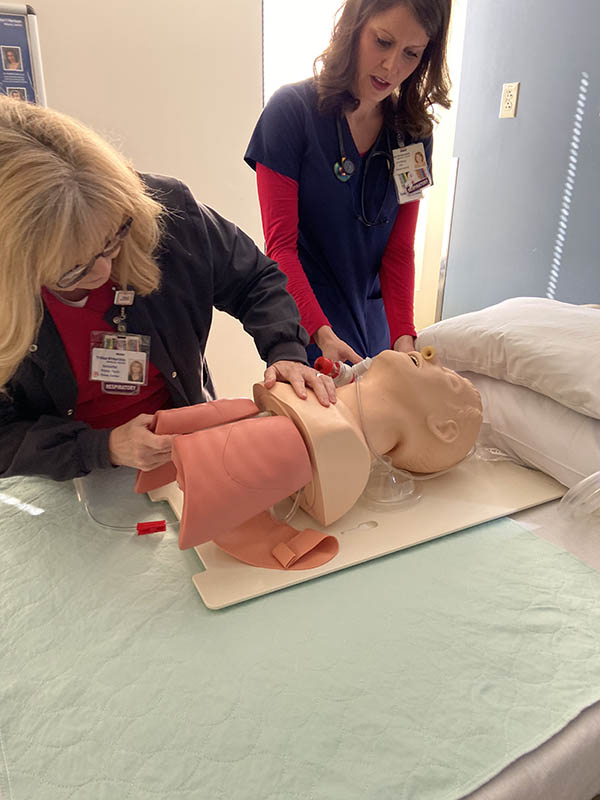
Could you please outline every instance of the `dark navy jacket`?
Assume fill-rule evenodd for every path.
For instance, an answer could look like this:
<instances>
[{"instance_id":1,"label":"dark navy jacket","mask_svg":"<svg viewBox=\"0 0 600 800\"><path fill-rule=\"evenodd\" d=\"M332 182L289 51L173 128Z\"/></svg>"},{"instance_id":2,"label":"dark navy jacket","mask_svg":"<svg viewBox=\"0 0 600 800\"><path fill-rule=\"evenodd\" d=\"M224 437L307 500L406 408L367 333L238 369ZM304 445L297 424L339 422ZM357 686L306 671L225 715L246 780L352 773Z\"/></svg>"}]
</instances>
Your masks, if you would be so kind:
<instances>
[{"instance_id":1,"label":"dark navy jacket","mask_svg":"<svg viewBox=\"0 0 600 800\"><path fill-rule=\"evenodd\" d=\"M185 185L172 178L144 175L143 180L167 210L166 229L156 258L162 273L160 290L146 297L137 296L127 313L128 331L151 336L151 361L164 377L174 406L182 406L213 399L214 392L204 354L211 323L213 306L238 318L253 337L261 357L269 364L282 359L306 362L305 347L309 337L300 325L297 307L285 288L286 279L275 263L259 251L248 236L207 207L198 205ZM43 475L60 481L84 475L93 469L110 467L108 444L110 430L96 430L72 418L77 401L77 385L58 332L49 313L45 312L37 340L9 383L6 394L0 394L0 477L15 475ZM105 316L110 322L119 311L115 306Z\"/></svg>"}]
</instances>

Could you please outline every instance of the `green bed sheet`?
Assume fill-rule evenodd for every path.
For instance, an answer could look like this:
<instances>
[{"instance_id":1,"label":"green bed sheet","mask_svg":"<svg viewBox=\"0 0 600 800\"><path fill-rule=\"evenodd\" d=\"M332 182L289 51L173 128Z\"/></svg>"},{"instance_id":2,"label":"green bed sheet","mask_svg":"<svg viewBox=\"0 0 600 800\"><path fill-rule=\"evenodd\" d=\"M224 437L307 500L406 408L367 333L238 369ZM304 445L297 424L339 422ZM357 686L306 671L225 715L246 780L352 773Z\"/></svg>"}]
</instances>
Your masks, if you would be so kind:
<instances>
[{"instance_id":1,"label":"green bed sheet","mask_svg":"<svg viewBox=\"0 0 600 800\"><path fill-rule=\"evenodd\" d=\"M520 755L535 748L600 697L600 574L507 519L491 523L221 611L206 610L190 579L200 566L193 551L179 552L175 532L141 537L105 529L91 522L76 499L73 487L30 478L0 481L0 799L9 800L373 800L455 800L483 783Z\"/></svg>"}]
</instances>

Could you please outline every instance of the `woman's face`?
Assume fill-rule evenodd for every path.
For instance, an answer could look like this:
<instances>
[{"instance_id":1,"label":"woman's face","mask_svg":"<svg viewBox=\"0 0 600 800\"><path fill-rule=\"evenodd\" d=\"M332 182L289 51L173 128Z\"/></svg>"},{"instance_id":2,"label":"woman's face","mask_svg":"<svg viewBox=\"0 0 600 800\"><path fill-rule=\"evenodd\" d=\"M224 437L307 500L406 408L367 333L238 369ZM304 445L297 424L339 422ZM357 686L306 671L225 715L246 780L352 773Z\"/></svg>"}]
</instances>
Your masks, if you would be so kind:
<instances>
[{"instance_id":1,"label":"woman's face","mask_svg":"<svg viewBox=\"0 0 600 800\"><path fill-rule=\"evenodd\" d=\"M78 300L85 296L90 291L98 288L103 285L109 280L111 273L113 260L118 256L120 249L113 253L108 257L100 257L96 259L91 270L78 281L67 289L55 289L56 293L69 300Z\"/></svg>"},{"instance_id":2,"label":"woman's face","mask_svg":"<svg viewBox=\"0 0 600 800\"><path fill-rule=\"evenodd\" d=\"M137 361L132 361L130 365L130 370L131 380L136 381L141 381L143 377L143 369L141 363Z\"/></svg>"},{"instance_id":3,"label":"woman's face","mask_svg":"<svg viewBox=\"0 0 600 800\"><path fill-rule=\"evenodd\" d=\"M112 263L120 251L117 251L109 257L101 257L97 258L91 270L78 282L68 289L70 290L77 289L83 289L90 290L98 288L109 280L112 268Z\"/></svg>"},{"instance_id":4,"label":"woman's face","mask_svg":"<svg viewBox=\"0 0 600 800\"><path fill-rule=\"evenodd\" d=\"M373 16L366 22L360 34L358 50L358 59L354 89L355 94L365 105L376 105L390 95L418 66L429 40L427 35L408 5L400 4L389 10Z\"/></svg>"},{"instance_id":5,"label":"woman's face","mask_svg":"<svg viewBox=\"0 0 600 800\"><path fill-rule=\"evenodd\" d=\"M13 51L9 50L7 51L6 52L6 58L8 63L11 64L15 64L17 63L17 59Z\"/></svg>"}]
</instances>

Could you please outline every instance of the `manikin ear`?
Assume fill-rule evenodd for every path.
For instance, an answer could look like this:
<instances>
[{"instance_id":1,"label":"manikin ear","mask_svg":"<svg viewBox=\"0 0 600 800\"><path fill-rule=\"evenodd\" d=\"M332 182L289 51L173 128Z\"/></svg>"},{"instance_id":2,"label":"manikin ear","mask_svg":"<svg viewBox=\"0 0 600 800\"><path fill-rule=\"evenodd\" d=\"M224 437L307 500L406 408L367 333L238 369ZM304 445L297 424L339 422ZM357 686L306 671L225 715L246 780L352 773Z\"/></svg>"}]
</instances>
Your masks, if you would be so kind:
<instances>
[{"instance_id":1,"label":"manikin ear","mask_svg":"<svg viewBox=\"0 0 600 800\"><path fill-rule=\"evenodd\" d=\"M434 436L444 443L449 444L453 443L458 438L459 432L459 428L455 420L451 419L446 419L434 414L429 414L426 419L427 426Z\"/></svg>"}]
</instances>

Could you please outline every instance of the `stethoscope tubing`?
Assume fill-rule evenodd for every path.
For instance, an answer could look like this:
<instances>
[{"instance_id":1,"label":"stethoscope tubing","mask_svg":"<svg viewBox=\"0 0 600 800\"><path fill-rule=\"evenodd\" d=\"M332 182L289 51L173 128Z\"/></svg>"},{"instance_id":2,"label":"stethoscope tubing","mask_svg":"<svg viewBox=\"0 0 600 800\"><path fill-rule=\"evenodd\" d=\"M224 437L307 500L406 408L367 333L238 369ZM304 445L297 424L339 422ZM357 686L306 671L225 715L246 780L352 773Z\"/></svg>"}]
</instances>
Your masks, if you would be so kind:
<instances>
[{"instance_id":1,"label":"stethoscope tubing","mask_svg":"<svg viewBox=\"0 0 600 800\"><path fill-rule=\"evenodd\" d=\"M391 144L389 131L386 127L385 131L387 139L388 150L377 150L383 130L379 133L373 149L367 156L360 179L360 213L357 217L367 228L389 223L388 218L379 219L382 214L387 195L388 185L386 186L382 201L373 219L367 217L365 202L365 192L366 180L371 162L376 157L385 157L388 169L388 182L392 180L394 165L393 158L391 154ZM346 156L343 139L341 116L336 114L336 124L340 159L334 166L334 172L336 176L343 184L356 174L356 167L353 161Z\"/></svg>"}]
</instances>

